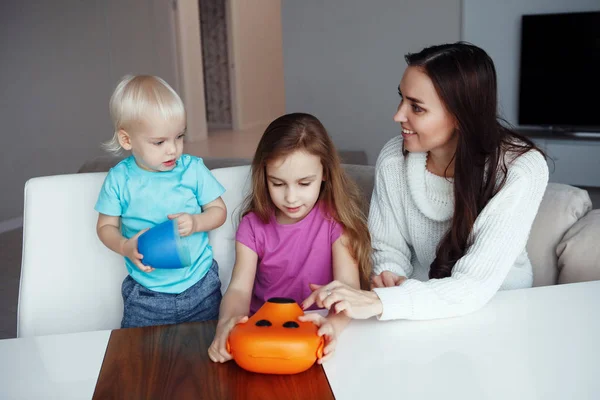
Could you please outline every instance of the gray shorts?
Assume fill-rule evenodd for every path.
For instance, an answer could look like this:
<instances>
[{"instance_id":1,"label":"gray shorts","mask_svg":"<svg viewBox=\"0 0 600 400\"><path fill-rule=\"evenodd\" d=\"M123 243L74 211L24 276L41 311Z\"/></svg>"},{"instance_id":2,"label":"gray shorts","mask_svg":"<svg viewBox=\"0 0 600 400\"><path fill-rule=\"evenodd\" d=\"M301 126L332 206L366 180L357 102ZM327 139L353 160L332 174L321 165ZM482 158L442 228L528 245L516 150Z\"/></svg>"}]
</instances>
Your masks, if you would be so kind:
<instances>
[{"instance_id":1,"label":"gray shorts","mask_svg":"<svg viewBox=\"0 0 600 400\"><path fill-rule=\"evenodd\" d=\"M122 283L122 293L124 304L124 314L121 324L122 328L175 324L186 322L214 320L218 319L219 310L221 299L220 282L218 274L218 263L215 260L206 275L195 284L180 294L161 293L150 290L141 285L128 275Z\"/></svg>"}]
</instances>

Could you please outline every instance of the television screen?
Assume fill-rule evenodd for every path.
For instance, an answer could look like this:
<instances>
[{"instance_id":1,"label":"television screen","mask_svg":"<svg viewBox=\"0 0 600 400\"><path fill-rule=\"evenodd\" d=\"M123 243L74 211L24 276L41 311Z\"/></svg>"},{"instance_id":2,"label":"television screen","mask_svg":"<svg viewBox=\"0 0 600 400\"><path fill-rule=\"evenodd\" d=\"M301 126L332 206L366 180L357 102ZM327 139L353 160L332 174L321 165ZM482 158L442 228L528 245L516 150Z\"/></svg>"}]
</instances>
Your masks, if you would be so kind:
<instances>
[{"instance_id":1,"label":"television screen","mask_svg":"<svg viewBox=\"0 0 600 400\"><path fill-rule=\"evenodd\" d=\"M580 13L533 15L523 15L522 20L518 121L520 125L532 125L546 127L580 128L584 127L600 131L600 12L586 12Z\"/></svg>"}]
</instances>

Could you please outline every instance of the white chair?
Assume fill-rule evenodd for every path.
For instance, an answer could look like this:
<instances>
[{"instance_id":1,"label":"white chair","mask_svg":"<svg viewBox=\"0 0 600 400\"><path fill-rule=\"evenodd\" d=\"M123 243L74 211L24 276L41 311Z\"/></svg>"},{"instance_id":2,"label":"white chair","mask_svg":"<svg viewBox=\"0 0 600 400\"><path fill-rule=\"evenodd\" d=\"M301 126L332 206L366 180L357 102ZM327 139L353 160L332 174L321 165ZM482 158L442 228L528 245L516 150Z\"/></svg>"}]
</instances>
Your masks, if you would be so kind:
<instances>
[{"instance_id":1,"label":"white chair","mask_svg":"<svg viewBox=\"0 0 600 400\"><path fill-rule=\"evenodd\" d=\"M30 179L25 186L23 237L23 254L17 317L17 337L24 337L119 328L122 316L123 306L120 290L121 283L126 275L123 258L106 248L98 238L95 229L98 213L93 209L106 173L89 173L43 177Z\"/></svg>"},{"instance_id":2,"label":"white chair","mask_svg":"<svg viewBox=\"0 0 600 400\"><path fill-rule=\"evenodd\" d=\"M223 294L229 284L235 259L235 234L239 221L239 217L243 200L250 189L250 165L215 169L211 171L217 180L225 187L226 191L222 197L227 207L227 220L221 227L209 232L209 241L213 249L213 255L219 266L219 275L221 282L221 289Z\"/></svg>"},{"instance_id":3,"label":"white chair","mask_svg":"<svg viewBox=\"0 0 600 400\"><path fill-rule=\"evenodd\" d=\"M17 337L24 337L119 328L123 310L123 305L120 290L122 281L127 274L123 258L105 247L97 237L96 230L97 213L94 206L106 173L84 173L36 178L30 179L25 186L23 255L17 319ZM249 187L249 166L214 169L213 174L226 189L223 198L228 208L228 217L224 225L208 234L215 258L219 264L223 293L228 286L235 258L234 241L240 205Z\"/></svg>"}]
</instances>

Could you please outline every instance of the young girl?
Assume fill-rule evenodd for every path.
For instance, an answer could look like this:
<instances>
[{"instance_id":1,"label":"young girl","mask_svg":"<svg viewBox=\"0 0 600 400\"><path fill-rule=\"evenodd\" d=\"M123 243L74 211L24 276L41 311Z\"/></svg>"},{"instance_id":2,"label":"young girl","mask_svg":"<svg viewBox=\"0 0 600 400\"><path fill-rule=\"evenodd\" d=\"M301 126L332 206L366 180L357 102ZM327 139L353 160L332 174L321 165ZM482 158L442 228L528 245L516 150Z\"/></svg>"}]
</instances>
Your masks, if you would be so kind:
<instances>
[{"instance_id":1,"label":"young girl","mask_svg":"<svg viewBox=\"0 0 600 400\"><path fill-rule=\"evenodd\" d=\"M531 141L502 125L497 116L497 90L495 68L489 56L480 48L463 42L430 47L406 57L408 66L399 85L400 103L393 119L401 126L401 135L388 141L377 160L375 184L369 217L369 227L373 238L374 262L373 292L359 291L337 282L318 288L305 303L332 308L356 318L378 317L382 319L429 319L457 316L472 312L484 306L498 290L532 287L532 267L526 252L527 239L548 181L548 169L544 156Z\"/></svg>"},{"instance_id":2,"label":"young girl","mask_svg":"<svg viewBox=\"0 0 600 400\"><path fill-rule=\"evenodd\" d=\"M129 274L122 284L124 311L121 327L130 327L169 324L191 321L217 319L221 296L217 265L213 258L206 232L223 224L226 218L226 208L221 196L224 190L199 158L183 154L183 139L186 127L186 113L180 97L164 80L151 76L125 76L117 86L110 100L110 109L115 131L113 139L107 146L113 153L123 149L133 153L109 171L95 207L99 213L97 231L100 240L110 249L125 257L125 263ZM155 269L142 263L143 257L137 250L137 238L147 229L170 219L175 219L191 263L188 267L179 269Z\"/></svg>"},{"instance_id":3,"label":"young girl","mask_svg":"<svg viewBox=\"0 0 600 400\"><path fill-rule=\"evenodd\" d=\"M309 295L311 284L323 285L335 279L355 288L359 288L361 279L368 283L371 263L371 245L365 217L360 209L358 188L343 172L337 152L323 125L314 116L298 113L281 116L269 125L259 143L252 165L252 191L246 201L236 236L236 260L230 284L223 298L216 335L209 349L209 357L216 362L225 362L232 358L224 346L234 324L246 322L249 315L255 312L271 297L289 297L299 303ZM326 338L325 356L319 362L326 361L335 349L336 338L348 322L346 316L329 314L326 318L316 313L311 313L300 318L304 321L313 321L319 328L319 335Z\"/></svg>"}]
</instances>

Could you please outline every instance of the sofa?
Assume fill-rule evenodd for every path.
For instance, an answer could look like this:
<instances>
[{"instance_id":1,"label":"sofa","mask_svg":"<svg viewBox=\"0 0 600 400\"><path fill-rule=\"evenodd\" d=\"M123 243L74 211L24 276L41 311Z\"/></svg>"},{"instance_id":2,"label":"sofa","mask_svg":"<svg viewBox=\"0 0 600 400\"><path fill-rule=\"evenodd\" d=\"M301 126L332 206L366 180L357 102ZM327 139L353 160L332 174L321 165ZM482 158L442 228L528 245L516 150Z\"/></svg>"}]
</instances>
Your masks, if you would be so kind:
<instances>
[{"instance_id":1,"label":"sofa","mask_svg":"<svg viewBox=\"0 0 600 400\"><path fill-rule=\"evenodd\" d=\"M99 240L95 230L97 215L93 208L107 172L95 172L34 178L28 181L25 188L23 235L23 254L17 318L17 336L22 337L111 329L118 328L122 313L121 283L126 274L122 257L106 248ZM565 185L549 184L531 232L528 248L534 268L534 285L538 286L594 280L600 280L600 210L591 211L591 202L586 191ZM213 169L213 174L226 188L223 198L228 208L228 220L220 227L208 233L215 258L218 262L222 292L228 287L235 257L234 250L235 229L241 202L249 186L249 165ZM364 195L363 208L367 211L373 187L374 167L366 165L347 165L343 166L351 177L356 180ZM241 160L230 160L231 164L246 162ZM213 166L212 160L206 159L206 165Z\"/></svg>"},{"instance_id":2,"label":"sofa","mask_svg":"<svg viewBox=\"0 0 600 400\"><path fill-rule=\"evenodd\" d=\"M593 280L600 280L600 209L592 210L592 204L587 191L566 184L549 183L532 228L527 248L534 270L534 286L545 286L560 283L569 283ZM364 209L367 213L374 182L374 167L366 165L366 154L361 151L340 151L340 157L346 162L345 167L350 176L357 182L364 196ZM78 172L106 172L122 158L116 157L102 157L86 162ZM204 158L205 163L209 169L213 169L250 164L250 160L241 158Z\"/></svg>"},{"instance_id":3,"label":"sofa","mask_svg":"<svg viewBox=\"0 0 600 400\"><path fill-rule=\"evenodd\" d=\"M114 166L126 156L125 154L120 156L103 156L87 161L79 168L78 173L99 172L105 172ZM252 162L250 158L231 158L209 157L203 157L203 160L206 166L210 169L244 165L248 165ZM338 152L342 162L349 164L367 165L367 155L365 151L355 150L341 150Z\"/></svg>"}]
</instances>

